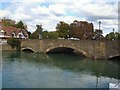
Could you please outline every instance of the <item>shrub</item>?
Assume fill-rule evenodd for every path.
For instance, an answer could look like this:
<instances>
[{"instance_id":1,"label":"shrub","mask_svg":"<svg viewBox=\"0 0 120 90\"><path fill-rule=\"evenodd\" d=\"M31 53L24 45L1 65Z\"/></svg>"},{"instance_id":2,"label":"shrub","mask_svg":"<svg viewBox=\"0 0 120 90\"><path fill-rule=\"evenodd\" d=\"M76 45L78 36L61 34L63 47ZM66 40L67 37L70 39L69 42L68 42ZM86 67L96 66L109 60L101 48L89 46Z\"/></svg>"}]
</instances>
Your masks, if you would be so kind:
<instances>
[{"instance_id":1,"label":"shrub","mask_svg":"<svg viewBox=\"0 0 120 90\"><path fill-rule=\"evenodd\" d=\"M11 38L7 40L7 43L13 48L11 49L16 48L18 50L20 50L21 43L20 40L13 38Z\"/></svg>"}]
</instances>

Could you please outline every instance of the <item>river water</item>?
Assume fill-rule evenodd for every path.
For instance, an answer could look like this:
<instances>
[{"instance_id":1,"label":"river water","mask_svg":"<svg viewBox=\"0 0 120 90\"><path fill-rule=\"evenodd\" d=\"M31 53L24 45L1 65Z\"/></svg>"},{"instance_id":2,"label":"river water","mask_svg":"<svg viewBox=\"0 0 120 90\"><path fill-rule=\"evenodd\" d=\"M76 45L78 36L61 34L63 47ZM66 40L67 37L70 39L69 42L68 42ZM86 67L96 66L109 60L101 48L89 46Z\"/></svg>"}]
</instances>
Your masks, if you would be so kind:
<instances>
[{"instance_id":1,"label":"river water","mask_svg":"<svg viewBox=\"0 0 120 90\"><path fill-rule=\"evenodd\" d=\"M110 82L111 83L117 83L120 78L118 74L118 68L120 68L120 63L116 61L104 60L94 60L79 56L70 54L69 55L65 54L47 54L49 55L37 53L24 52L20 52L4 51L2 54L2 87L5 88L97 88L108 88Z\"/></svg>"}]
</instances>

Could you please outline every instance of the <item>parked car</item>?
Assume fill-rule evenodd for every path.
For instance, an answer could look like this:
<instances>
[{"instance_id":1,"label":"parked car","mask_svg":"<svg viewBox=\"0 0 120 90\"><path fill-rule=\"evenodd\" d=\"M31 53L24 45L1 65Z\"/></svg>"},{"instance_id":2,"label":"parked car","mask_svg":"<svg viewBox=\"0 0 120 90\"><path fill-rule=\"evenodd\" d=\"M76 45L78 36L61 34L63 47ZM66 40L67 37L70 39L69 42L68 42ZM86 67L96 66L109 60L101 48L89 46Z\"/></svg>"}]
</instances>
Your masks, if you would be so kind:
<instances>
[{"instance_id":1,"label":"parked car","mask_svg":"<svg viewBox=\"0 0 120 90\"><path fill-rule=\"evenodd\" d=\"M75 38L71 37L72 38L68 38L68 40L81 40L79 38Z\"/></svg>"}]
</instances>

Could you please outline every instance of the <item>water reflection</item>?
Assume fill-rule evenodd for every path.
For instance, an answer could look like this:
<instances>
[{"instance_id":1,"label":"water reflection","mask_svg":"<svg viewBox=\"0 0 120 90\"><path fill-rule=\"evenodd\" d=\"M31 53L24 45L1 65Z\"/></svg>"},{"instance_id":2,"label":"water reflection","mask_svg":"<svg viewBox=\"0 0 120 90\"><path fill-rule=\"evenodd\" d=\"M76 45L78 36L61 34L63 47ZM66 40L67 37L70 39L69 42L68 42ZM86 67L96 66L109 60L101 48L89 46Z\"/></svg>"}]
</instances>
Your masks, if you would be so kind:
<instances>
[{"instance_id":1,"label":"water reflection","mask_svg":"<svg viewBox=\"0 0 120 90\"><path fill-rule=\"evenodd\" d=\"M48 54L50 55L36 53L32 53L16 52L3 52L3 76L3 87L88 87L88 88L93 87L108 87L107 84L107 83L112 82L116 82L116 80L120 79L118 68L120 67L118 63L114 63L113 61L103 60L91 60L87 58L82 57L75 55L68 55ZM40 85L36 84L32 86L27 85L27 82L31 82L29 81L33 81L37 83L40 83ZM10 85L9 81L13 81L14 85ZM22 80L23 80L22 84L18 82ZM14 86L17 84L14 83L18 83L17 86ZM7 75L8 73L12 75ZM33 77L34 77L34 79L30 79ZM52 83L50 84L48 86L48 83Z\"/></svg>"},{"instance_id":2,"label":"water reflection","mask_svg":"<svg viewBox=\"0 0 120 90\"><path fill-rule=\"evenodd\" d=\"M118 70L119 66L118 63L113 62L115 61L101 60L102 61L98 60L93 60L91 61L90 59L86 58L82 58L76 55L64 55L52 54L46 55L48 54L31 53L26 53L22 52L24 53L17 52L14 52L10 53L10 54L9 58L21 58L21 60L25 60L24 59L29 61L30 62L39 62L41 65L41 63L45 64L49 64L53 65L62 69L65 69L70 70L75 72L84 71L88 71L92 72L93 75L98 76L106 76L112 78L120 79L120 77L118 75ZM11 59L13 60L15 59Z\"/></svg>"}]
</instances>

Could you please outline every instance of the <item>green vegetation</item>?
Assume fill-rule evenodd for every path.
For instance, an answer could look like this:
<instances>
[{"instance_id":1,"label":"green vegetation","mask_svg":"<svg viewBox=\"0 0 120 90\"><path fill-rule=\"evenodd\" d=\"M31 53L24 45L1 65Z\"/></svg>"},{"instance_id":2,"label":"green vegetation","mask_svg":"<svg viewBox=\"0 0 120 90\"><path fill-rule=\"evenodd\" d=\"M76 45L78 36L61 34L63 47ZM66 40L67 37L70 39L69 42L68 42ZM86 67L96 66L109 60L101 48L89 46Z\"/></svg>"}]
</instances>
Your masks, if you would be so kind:
<instances>
[{"instance_id":1,"label":"green vegetation","mask_svg":"<svg viewBox=\"0 0 120 90\"><path fill-rule=\"evenodd\" d=\"M94 35L93 39L97 40L104 39L104 38L103 34L102 36L103 32L104 31L96 29L95 28Z\"/></svg>"},{"instance_id":2,"label":"green vegetation","mask_svg":"<svg viewBox=\"0 0 120 90\"><path fill-rule=\"evenodd\" d=\"M13 26L15 23L15 21L13 21L10 19L4 19L6 18L2 19L2 24L4 27Z\"/></svg>"},{"instance_id":3,"label":"green vegetation","mask_svg":"<svg viewBox=\"0 0 120 90\"><path fill-rule=\"evenodd\" d=\"M20 20L20 21L16 23L15 21L10 19L4 19L6 18L2 19L2 23L4 27L12 26L17 28L26 29L27 29L27 26L23 23L24 22Z\"/></svg>"},{"instance_id":4,"label":"green vegetation","mask_svg":"<svg viewBox=\"0 0 120 90\"><path fill-rule=\"evenodd\" d=\"M7 43L13 48L11 49L16 48L18 50L20 50L21 43L20 40L13 38L11 38L7 40Z\"/></svg>"},{"instance_id":5,"label":"green vegetation","mask_svg":"<svg viewBox=\"0 0 120 90\"><path fill-rule=\"evenodd\" d=\"M63 21L61 21L57 24L56 28L57 30L56 31L58 32L58 36L62 38L66 38L64 39L68 38L72 38L71 37L75 38L84 39L92 39L93 35L93 24L91 23L89 23L85 21L80 21L74 20L76 21L72 21L74 22L69 24Z\"/></svg>"},{"instance_id":6,"label":"green vegetation","mask_svg":"<svg viewBox=\"0 0 120 90\"><path fill-rule=\"evenodd\" d=\"M57 31L59 37L64 38L68 38L69 36L69 24L66 23L62 21L60 21L57 25L56 27Z\"/></svg>"},{"instance_id":7,"label":"green vegetation","mask_svg":"<svg viewBox=\"0 0 120 90\"><path fill-rule=\"evenodd\" d=\"M120 33L117 32L113 33L115 32L111 32L104 37L108 40L120 40Z\"/></svg>"},{"instance_id":8,"label":"green vegetation","mask_svg":"<svg viewBox=\"0 0 120 90\"><path fill-rule=\"evenodd\" d=\"M49 32L47 31L43 31L42 35L43 33L43 39L58 39L58 33L55 31Z\"/></svg>"},{"instance_id":9,"label":"green vegetation","mask_svg":"<svg viewBox=\"0 0 120 90\"><path fill-rule=\"evenodd\" d=\"M39 39L39 34L43 34L42 33L43 30L42 25L36 25L37 28L35 32L33 32L30 36L31 39Z\"/></svg>"},{"instance_id":10,"label":"green vegetation","mask_svg":"<svg viewBox=\"0 0 120 90\"><path fill-rule=\"evenodd\" d=\"M56 26L56 31L50 31L52 32L44 31L43 30L42 25L36 25L36 31L32 33L27 31L27 24L26 26L22 20L21 20L18 22L17 23L13 20L4 18L3 20L2 18L2 21L3 27L7 27L12 26L17 28L24 29L26 30L28 34L31 39L41 39L39 38L43 39L41 38L46 39L58 39L59 37L67 39L67 38L71 38L71 37L75 38L79 38L80 40L85 39L91 39L98 40L102 39L111 40L120 40L120 33L116 32L114 34L114 30L113 28L113 32L111 32L104 37L102 34L103 34L102 30L97 29L96 28L94 32L93 28L93 24L91 23L89 23L85 21L79 21L75 20L71 23L69 24L63 21L60 21ZM11 40L12 43L15 40ZM13 48L15 46L11 44Z\"/></svg>"},{"instance_id":11,"label":"green vegetation","mask_svg":"<svg viewBox=\"0 0 120 90\"><path fill-rule=\"evenodd\" d=\"M16 22L18 23L12 26L14 26L18 28L24 29L24 23L22 21L18 21L20 22Z\"/></svg>"}]
</instances>

